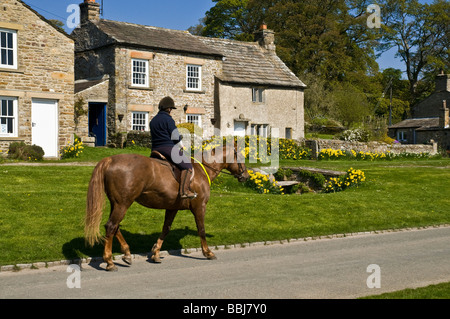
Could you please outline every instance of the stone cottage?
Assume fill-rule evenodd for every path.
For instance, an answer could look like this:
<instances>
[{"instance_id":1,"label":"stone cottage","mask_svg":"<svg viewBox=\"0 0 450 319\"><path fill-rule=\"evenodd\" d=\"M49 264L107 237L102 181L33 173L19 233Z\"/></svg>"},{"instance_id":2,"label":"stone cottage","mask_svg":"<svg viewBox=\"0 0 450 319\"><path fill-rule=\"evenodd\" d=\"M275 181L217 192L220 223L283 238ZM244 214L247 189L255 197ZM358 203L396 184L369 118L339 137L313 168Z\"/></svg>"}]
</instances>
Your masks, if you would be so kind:
<instances>
[{"instance_id":1,"label":"stone cottage","mask_svg":"<svg viewBox=\"0 0 450 319\"><path fill-rule=\"evenodd\" d=\"M442 150L450 151L450 116L449 112L450 102L450 75L442 72L436 78L435 92L427 98L414 106L412 110L412 117L389 127L389 135L404 144L429 144L431 140L434 140Z\"/></svg>"},{"instance_id":2,"label":"stone cottage","mask_svg":"<svg viewBox=\"0 0 450 319\"><path fill-rule=\"evenodd\" d=\"M269 136L276 128L279 136L298 139L304 136L303 84L284 64L276 55L273 32L265 28L256 33L256 41L252 43L206 38L192 35L188 32L100 19L99 4L92 0L85 0L80 5L80 25L72 34L75 40L76 101L83 105L84 113L77 122L77 132L84 140L88 135L96 137L96 145L106 145L117 133L149 130L149 121L156 115L158 102L165 96L172 96L178 109L172 114L177 124L189 122L202 127L204 137L213 136L218 128L222 135L232 134L239 135L251 134Z\"/></svg>"},{"instance_id":3,"label":"stone cottage","mask_svg":"<svg viewBox=\"0 0 450 319\"><path fill-rule=\"evenodd\" d=\"M5 154L11 142L22 141L28 144L35 144L43 147L46 158L58 158L61 148L73 140L74 102L74 41L62 30L54 26L47 20L20 0L2 0L0 4L0 151Z\"/></svg>"}]
</instances>

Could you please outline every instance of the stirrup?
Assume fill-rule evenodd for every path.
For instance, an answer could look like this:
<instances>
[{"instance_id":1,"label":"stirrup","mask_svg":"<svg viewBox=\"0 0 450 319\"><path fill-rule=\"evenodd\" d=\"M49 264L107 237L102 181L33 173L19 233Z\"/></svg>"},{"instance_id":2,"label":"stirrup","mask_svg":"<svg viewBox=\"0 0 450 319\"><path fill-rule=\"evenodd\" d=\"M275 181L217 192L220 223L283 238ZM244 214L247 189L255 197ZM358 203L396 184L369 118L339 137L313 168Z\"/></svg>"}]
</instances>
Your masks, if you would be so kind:
<instances>
[{"instance_id":1,"label":"stirrup","mask_svg":"<svg viewBox=\"0 0 450 319\"><path fill-rule=\"evenodd\" d=\"M192 194L193 195L183 194L180 196L182 200L183 199L194 199L198 196L197 195L194 191Z\"/></svg>"}]
</instances>

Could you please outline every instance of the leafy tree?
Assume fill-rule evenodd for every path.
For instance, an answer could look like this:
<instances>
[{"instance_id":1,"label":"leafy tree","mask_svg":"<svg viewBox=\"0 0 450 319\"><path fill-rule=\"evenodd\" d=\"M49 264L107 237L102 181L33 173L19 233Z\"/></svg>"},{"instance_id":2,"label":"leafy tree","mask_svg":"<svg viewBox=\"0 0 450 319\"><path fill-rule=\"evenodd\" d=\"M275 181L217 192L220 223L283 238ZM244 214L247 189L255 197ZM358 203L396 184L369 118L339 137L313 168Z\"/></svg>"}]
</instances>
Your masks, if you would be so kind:
<instances>
[{"instance_id":1,"label":"leafy tree","mask_svg":"<svg viewBox=\"0 0 450 319\"><path fill-rule=\"evenodd\" d=\"M402 70L391 68L387 68L380 73L375 77L382 87L381 95L376 97L376 105L374 109L374 115L388 119L391 108L393 124L401 120L406 118L410 112L410 105L409 101L410 97L409 88L409 81L402 79ZM392 107L390 107L391 103L391 92L392 94Z\"/></svg>"},{"instance_id":2,"label":"leafy tree","mask_svg":"<svg viewBox=\"0 0 450 319\"><path fill-rule=\"evenodd\" d=\"M277 34L277 52L282 60L299 76L310 73L331 81L349 81L366 75L368 70L377 71L377 65L375 61L374 48L372 41L376 36L373 31L367 28L365 10L360 9L365 1L326 0L314 0L304 1L286 0L278 1L264 0L260 1L249 0L249 9L254 20L264 20Z\"/></svg>"},{"instance_id":3,"label":"leafy tree","mask_svg":"<svg viewBox=\"0 0 450 319\"><path fill-rule=\"evenodd\" d=\"M305 107L305 117L306 121L312 123L318 119L324 119L329 118L334 111L335 107L335 102L333 98L332 89L327 81L316 76L312 74L305 74L301 80L307 84L307 92L305 95L304 105Z\"/></svg>"},{"instance_id":4,"label":"leafy tree","mask_svg":"<svg viewBox=\"0 0 450 319\"><path fill-rule=\"evenodd\" d=\"M51 22L49 23L51 24L55 27L63 31L64 31L64 25L65 25L62 21L55 19L51 19L47 21Z\"/></svg>"},{"instance_id":5,"label":"leafy tree","mask_svg":"<svg viewBox=\"0 0 450 319\"><path fill-rule=\"evenodd\" d=\"M334 111L334 118L338 120L348 127L352 127L356 124L361 123L368 117L372 115L372 110L366 94L348 82L338 83L333 90L333 99L336 103L336 107Z\"/></svg>"},{"instance_id":6,"label":"leafy tree","mask_svg":"<svg viewBox=\"0 0 450 319\"><path fill-rule=\"evenodd\" d=\"M210 37L223 38L248 41L253 41L253 32L257 29L249 17L248 4L248 0L212 0L217 4L207 12L203 24L202 35Z\"/></svg>"},{"instance_id":7,"label":"leafy tree","mask_svg":"<svg viewBox=\"0 0 450 319\"><path fill-rule=\"evenodd\" d=\"M417 0L384 0L382 9L383 15L383 37L379 47L382 52L386 51L392 48L397 48L397 54L405 64L406 68L406 73L409 83L409 89L411 96L411 102L418 98L423 91L420 87L420 81L424 79L429 81L433 81L434 77L440 68L444 68L447 72L450 71L449 60L449 47L450 3L445 0L436 0L431 4L422 4Z\"/></svg>"}]
</instances>

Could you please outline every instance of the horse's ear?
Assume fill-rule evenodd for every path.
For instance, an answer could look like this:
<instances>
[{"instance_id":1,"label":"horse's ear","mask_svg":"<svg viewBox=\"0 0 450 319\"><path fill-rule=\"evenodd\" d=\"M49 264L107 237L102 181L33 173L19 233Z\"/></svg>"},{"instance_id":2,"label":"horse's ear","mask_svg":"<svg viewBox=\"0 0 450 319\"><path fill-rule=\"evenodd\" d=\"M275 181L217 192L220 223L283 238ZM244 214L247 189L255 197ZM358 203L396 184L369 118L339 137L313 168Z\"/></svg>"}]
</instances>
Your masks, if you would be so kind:
<instances>
[{"instance_id":1,"label":"horse's ear","mask_svg":"<svg viewBox=\"0 0 450 319\"><path fill-rule=\"evenodd\" d=\"M214 156L215 154L215 149L214 147L211 151L211 155Z\"/></svg>"}]
</instances>

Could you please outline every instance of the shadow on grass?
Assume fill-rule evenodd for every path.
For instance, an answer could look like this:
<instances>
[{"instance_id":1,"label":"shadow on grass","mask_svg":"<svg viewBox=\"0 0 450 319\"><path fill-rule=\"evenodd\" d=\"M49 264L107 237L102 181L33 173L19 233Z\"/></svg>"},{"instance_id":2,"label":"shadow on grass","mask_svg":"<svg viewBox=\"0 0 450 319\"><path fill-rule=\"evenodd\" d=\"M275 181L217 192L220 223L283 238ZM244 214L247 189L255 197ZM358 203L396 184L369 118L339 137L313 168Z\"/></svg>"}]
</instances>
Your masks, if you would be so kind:
<instances>
[{"instance_id":1,"label":"shadow on grass","mask_svg":"<svg viewBox=\"0 0 450 319\"><path fill-rule=\"evenodd\" d=\"M103 244L98 244L91 248L85 245L84 237L79 237L73 239L62 246L62 252L67 260L90 257L101 257L103 254ZM131 233L121 228L121 232L130 247L130 249L132 254L149 253L159 237L161 233L145 234L137 234ZM169 232L164 242L161 250L175 251L170 253L172 254L181 256L181 253L176 251L180 251L184 248L181 243L182 239L188 236L196 236L198 239L198 246L200 246L200 239L197 230L193 230L186 226L184 229L174 229ZM113 254L121 254L120 246L118 241L114 238L113 247ZM210 238L214 236L207 234L206 237Z\"/></svg>"}]
</instances>

